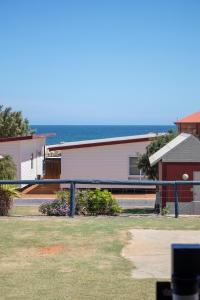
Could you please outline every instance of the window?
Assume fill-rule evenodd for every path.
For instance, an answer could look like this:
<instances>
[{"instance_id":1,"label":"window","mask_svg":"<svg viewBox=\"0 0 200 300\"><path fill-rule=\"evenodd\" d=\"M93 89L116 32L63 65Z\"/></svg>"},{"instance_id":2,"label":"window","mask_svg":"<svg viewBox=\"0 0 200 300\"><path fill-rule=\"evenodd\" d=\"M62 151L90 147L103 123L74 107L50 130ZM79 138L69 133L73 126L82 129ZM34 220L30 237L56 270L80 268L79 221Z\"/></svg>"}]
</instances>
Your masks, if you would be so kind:
<instances>
[{"instance_id":1,"label":"window","mask_svg":"<svg viewBox=\"0 0 200 300\"><path fill-rule=\"evenodd\" d=\"M42 155L42 151L37 151L37 157L41 157Z\"/></svg>"},{"instance_id":2,"label":"window","mask_svg":"<svg viewBox=\"0 0 200 300\"><path fill-rule=\"evenodd\" d=\"M34 154L32 152L31 157L31 169L33 169L34 165Z\"/></svg>"},{"instance_id":3,"label":"window","mask_svg":"<svg viewBox=\"0 0 200 300\"><path fill-rule=\"evenodd\" d=\"M130 157L129 160L129 175L141 175L141 171L139 170L137 164L138 166L138 157Z\"/></svg>"}]
</instances>

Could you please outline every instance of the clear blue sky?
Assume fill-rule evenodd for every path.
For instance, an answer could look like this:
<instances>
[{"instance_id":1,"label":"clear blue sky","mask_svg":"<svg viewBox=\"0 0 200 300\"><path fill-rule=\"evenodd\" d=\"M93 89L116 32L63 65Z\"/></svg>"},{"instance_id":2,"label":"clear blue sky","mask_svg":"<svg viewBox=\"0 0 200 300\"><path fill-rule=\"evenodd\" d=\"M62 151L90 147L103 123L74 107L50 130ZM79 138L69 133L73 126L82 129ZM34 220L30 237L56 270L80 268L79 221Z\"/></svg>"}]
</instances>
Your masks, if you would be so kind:
<instances>
[{"instance_id":1,"label":"clear blue sky","mask_svg":"<svg viewBox=\"0 0 200 300\"><path fill-rule=\"evenodd\" d=\"M170 124L178 118L191 113L200 109L200 0L194 0L136 0L90 0L0 0L0 103L11 106L15 109L22 111L32 124Z\"/></svg>"}]
</instances>

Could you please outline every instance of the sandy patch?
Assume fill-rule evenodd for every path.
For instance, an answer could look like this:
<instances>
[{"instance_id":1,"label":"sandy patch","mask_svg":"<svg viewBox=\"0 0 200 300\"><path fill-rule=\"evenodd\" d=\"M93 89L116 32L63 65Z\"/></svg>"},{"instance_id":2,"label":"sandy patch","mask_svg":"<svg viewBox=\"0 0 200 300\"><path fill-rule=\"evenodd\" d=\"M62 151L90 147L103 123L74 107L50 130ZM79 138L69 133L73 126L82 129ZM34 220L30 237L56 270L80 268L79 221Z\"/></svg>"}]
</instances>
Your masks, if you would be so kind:
<instances>
[{"instance_id":1,"label":"sandy patch","mask_svg":"<svg viewBox=\"0 0 200 300\"><path fill-rule=\"evenodd\" d=\"M62 251L63 251L64 247L64 245L55 245L53 246L47 247L43 247L39 249L40 253L43 254L56 254Z\"/></svg>"},{"instance_id":2,"label":"sandy patch","mask_svg":"<svg viewBox=\"0 0 200 300\"><path fill-rule=\"evenodd\" d=\"M181 230L149 230L135 229L129 231L131 234L131 239L129 243L123 248L122 252L122 256L132 261L135 267L132 272L132 276L135 278L171 278L171 243L200 243L200 231L194 231L189 230L185 231Z\"/></svg>"}]
</instances>

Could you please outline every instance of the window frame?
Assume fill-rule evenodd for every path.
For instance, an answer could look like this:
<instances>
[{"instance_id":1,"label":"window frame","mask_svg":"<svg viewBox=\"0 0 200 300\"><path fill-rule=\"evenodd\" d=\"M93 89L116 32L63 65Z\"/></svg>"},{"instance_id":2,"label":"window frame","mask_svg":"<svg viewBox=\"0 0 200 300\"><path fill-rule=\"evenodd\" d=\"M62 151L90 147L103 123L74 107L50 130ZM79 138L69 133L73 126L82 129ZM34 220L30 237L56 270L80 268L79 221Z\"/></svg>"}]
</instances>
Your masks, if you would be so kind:
<instances>
[{"instance_id":1,"label":"window frame","mask_svg":"<svg viewBox=\"0 0 200 300\"><path fill-rule=\"evenodd\" d=\"M131 171L131 159L137 159L138 162L139 157L137 156L130 156L129 159L129 176L134 176L132 177L136 176L140 176L143 175L141 170L138 168L137 167L138 171L136 175L136 173L132 174Z\"/></svg>"}]
</instances>

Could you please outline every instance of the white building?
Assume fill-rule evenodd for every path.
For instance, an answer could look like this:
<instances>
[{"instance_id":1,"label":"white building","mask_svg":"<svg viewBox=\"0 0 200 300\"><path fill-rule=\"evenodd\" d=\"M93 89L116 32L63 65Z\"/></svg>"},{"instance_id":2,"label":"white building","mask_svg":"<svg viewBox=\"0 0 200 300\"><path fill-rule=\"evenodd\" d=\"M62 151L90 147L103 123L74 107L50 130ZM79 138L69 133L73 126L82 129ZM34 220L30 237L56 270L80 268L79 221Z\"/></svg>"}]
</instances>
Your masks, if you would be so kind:
<instances>
[{"instance_id":1,"label":"white building","mask_svg":"<svg viewBox=\"0 0 200 300\"><path fill-rule=\"evenodd\" d=\"M12 157L17 169L17 174L16 179L21 180L32 180L38 177L43 175L43 161L44 149L46 137L45 135L28 135L30 136L16 137L0 138L0 155L4 156L5 155L9 155Z\"/></svg>"},{"instance_id":2,"label":"white building","mask_svg":"<svg viewBox=\"0 0 200 300\"><path fill-rule=\"evenodd\" d=\"M49 151L61 150L61 179L82 179L119 180L140 179L145 178L137 166L139 156L146 152L146 148L157 135L152 133L151 134L130 136L122 137L101 139L62 143L61 144L53 145L48 147Z\"/></svg>"}]
</instances>

